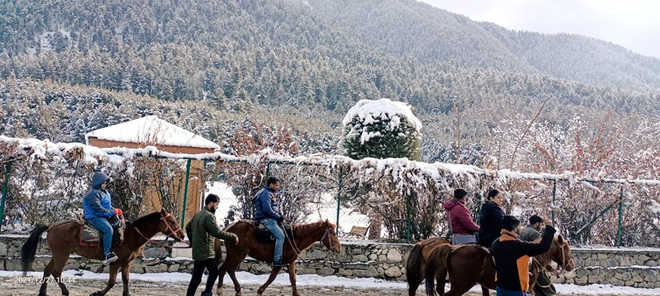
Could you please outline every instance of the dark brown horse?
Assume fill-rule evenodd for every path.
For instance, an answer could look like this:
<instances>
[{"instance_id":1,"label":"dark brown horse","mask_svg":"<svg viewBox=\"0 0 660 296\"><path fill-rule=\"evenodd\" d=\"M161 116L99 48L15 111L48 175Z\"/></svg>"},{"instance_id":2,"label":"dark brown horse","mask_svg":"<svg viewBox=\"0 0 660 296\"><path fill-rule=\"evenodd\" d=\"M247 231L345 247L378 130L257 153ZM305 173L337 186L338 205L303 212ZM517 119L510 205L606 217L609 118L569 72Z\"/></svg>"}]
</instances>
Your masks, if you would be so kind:
<instances>
[{"instance_id":1,"label":"dark brown horse","mask_svg":"<svg viewBox=\"0 0 660 296\"><path fill-rule=\"evenodd\" d=\"M434 278L438 281L437 294L442 295L462 295L471 289L477 283L481 285L483 296L489 296L488 289L495 289L495 267L493 259L489 251L482 247L474 245L455 246L449 245L444 245L435 249L429 259L425 275L426 283L426 292L428 296L435 296ZM561 236L556 236L549 251L533 259L545 266L549 266L550 261L554 261L562 268L567 271L571 271L574 267L574 263L568 242ZM451 285L451 290L444 294L445 277L449 274ZM536 275L530 281L530 291L533 291L533 285Z\"/></svg>"},{"instance_id":2,"label":"dark brown horse","mask_svg":"<svg viewBox=\"0 0 660 296\"><path fill-rule=\"evenodd\" d=\"M430 238L419 242L412 248L408 255L406 266L406 278L409 289L409 296L414 296L425 275L426 265L433 251L443 245L450 245L449 241L443 238Z\"/></svg>"},{"instance_id":3,"label":"dark brown horse","mask_svg":"<svg viewBox=\"0 0 660 296\"><path fill-rule=\"evenodd\" d=\"M26 272L34 260L38 243L43 232L48 232L47 241L52 254L51 260L44 269L43 282L39 291L39 295L46 295L48 278L52 275L59 286L63 295L69 295L69 291L61 280L61 274L66 263L72 253L91 259L103 260L103 252L101 244L97 246L87 247L80 244L81 223L76 221L59 222L50 226L41 226L34 230L22 248L22 258L23 268ZM120 259L110 265L108 282L106 288L91 295L96 296L104 295L114 286L118 272L121 268L123 283L123 296L129 296L129 278L130 264L137 256L140 250L152 236L158 233L163 233L180 241L184 238L184 234L173 216L163 210L142 217L127 226L122 243L113 249Z\"/></svg>"},{"instance_id":4,"label":"dark brown horse","mask_svg":"<svg viewBox=\"0 0 660 296\"><path fill-rule=\"evenodd\" d=\"M228 273L233 282L237 296L241 296L241 288L234 273L247 255L257 260L272 263L274 252L274 243L262 243L257 240L256 227L251 221L240 221L224 229L235 234L239 237L239 245L227 244L227 255L225 260L219 268L219 278L217 294L222 295L223 280L225 273ZM299 296L296 286L295 261L301 252L309 247L314 243L319 241L328 249L336 252L340 252L340 244L335 232L335 225L326 220L310 224L292 225L293 241L285 241L282 256L282 262L288 265L288 271L293 293L294 296ZM276 267L272 269L269 279L257 290L257 295L262 295L264 291L275 279L282 267ZM215 246L216 254L221 254L220 240L216 240Z\"/></svg>"}]
</instances>

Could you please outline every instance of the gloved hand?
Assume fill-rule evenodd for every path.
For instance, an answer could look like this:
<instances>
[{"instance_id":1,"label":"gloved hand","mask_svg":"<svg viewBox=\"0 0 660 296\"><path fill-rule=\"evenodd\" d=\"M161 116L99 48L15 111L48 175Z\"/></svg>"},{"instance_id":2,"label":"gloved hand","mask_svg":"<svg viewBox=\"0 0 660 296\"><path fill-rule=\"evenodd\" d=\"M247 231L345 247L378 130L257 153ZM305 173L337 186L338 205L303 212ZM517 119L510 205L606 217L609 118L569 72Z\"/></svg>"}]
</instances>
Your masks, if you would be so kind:
<instances>
[{"instance_id":1,"label":"gloved hand","mask_svg":"<svg viewBox=\"0 0 660 296\"><path fill-rule=\"evenodd\" d=\"M122 216L123 216L123 211L121 209L117 208L115 208L114 211L115 215Z\"/></svg>"}]
</instances>

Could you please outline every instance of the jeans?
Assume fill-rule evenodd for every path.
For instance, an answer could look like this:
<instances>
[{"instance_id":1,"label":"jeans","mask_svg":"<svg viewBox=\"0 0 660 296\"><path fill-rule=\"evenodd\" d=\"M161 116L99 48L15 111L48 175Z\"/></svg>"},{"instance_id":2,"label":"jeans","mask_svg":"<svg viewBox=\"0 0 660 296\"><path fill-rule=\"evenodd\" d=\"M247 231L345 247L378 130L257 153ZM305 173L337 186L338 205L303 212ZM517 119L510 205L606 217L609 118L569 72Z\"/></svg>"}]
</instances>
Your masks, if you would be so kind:
<instances>
[{"instance_id":1,"label":"jeans","mask_svg":"<svg viewBox=\"0 0 660 296\"><path fill-rule=\"evenodd\" d=\"M204 293L212 294L213 286L219 274L218 263L216 259L212 258L207 260L199 261L194 261L192 277L187 290L187 296L194 296L195 292L201 281L204 269L208 269L209 273L207 280L206 287Z\"/></svg>"},{"instance_id":2,"label":"jeans","mask_svg":"<svg viewBox=\"0 0 660 296\"><path fill-rule=\"evenodd\" d=\"M273 263L282 263L282 254L284 241L285 237L284 233L278 224L276 220L270 218L266 218L259 221L272 233L275 238L275 245Z\"/></svg>"},{"instance_id":3,"label":"jeans","mask_svg":"<svg viewBox=\"0 0 660 296\"><path fill-rule=\"evenodd\" d=\"M452 237L452 244L476 244L476 236L473 234L453 234Z\"/></svg>"},{"instance_id":4,"label":"jeans","mask_svg":"<svg viewBox=\"0 0 660 296\"><path fill-rule=\"evenodd\" d=\"M96 217L88 221L99 231L103 234L102 241L103 245L104 255L107 257L111 251L113 234L113 230L112 227L106 218L102 218Z\"/></svg>"},{"instance_id":5,"label":"jeans","mask_svg":"<svg viewBox=\"0 0 660 296\"><path fill-rule=\"evenodd\" d=\"M497 296L531 296L531 294L521 291L506 290L501 288L498 285L496 288Z\"/></svg>"}]
</instances>

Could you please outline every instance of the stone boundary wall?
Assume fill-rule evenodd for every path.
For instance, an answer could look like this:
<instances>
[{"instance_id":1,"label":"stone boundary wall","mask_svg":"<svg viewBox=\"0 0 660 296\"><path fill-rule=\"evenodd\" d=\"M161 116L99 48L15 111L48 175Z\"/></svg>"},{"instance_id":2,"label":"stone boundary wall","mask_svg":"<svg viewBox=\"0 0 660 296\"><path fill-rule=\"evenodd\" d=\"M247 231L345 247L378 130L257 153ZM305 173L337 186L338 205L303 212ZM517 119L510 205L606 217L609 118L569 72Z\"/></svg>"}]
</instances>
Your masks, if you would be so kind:
<instances>
[{"instance_id":1,"label":"stone boundary wall","mask_svg":"<svg viewBox=\"0 0 660 296\"><path fill-rule=\"evenodd\" d=\"M393 280L405 280L405 264L408 252L413 246L409 244L377 243L373 242L348 242L342 242L342 252L334 253L317 244L302 253L297 265L297 273L302 274L334 275L348 277L372 277ZM565 273L552 280L556 283L562 283L583 285L592 284L606 284L644 288L660 288L660 249L655 248L635 249L598 248L590 249L579 249L572 249L577 269L570 273ZM139 259L135 261L131 268L132 272L138 273L153 272L183 272L190 273L192 269L191 249L174 249L170 252L162 248L146 245L145 252L146 257L170 257L151 265ZM27 236L21 235L0 235L0 270L20 270L20 249ZM65 269L83 269L103 273L104 267L98 261L86 259L73 255ZM51 258L45 240L40 243L33 269L41 271ZM270 272L269 266L248 257L239 269L259 274Z\"/></svg>"}]
</instances>

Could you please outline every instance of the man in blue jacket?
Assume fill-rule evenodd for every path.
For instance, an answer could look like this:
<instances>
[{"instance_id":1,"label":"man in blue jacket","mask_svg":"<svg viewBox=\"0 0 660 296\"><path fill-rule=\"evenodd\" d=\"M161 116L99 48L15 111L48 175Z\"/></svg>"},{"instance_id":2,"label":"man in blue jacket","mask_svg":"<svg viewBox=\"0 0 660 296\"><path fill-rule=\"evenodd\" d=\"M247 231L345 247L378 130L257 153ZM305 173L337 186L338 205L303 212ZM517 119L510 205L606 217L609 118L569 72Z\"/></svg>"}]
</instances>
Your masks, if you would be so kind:
<instances>
[{"instance_id":1,"label":"man in blue jacket","mask_svg":"<svg viewBox=\"0 0 660 296\"><path fill-rule=\"evenodd\" d=\"M283 221L283 217L279 210L279 206L274 195L274 193L278 191L280 186L280 180L274 177L269 177L266 182L266 186L256 194L253 202L254 204L254 219L259 221L261 223L272 233L275 238L275 245L273 262L272 267L282 267L286 265L282 263L282 253L285 236L283 231L278 224Z\"/></svg>"},{"instance_id":2,"label":"man in blue jacket","mask_svg":"<svg viewBox=\"0 0 660 296\"><path fill-rule=\"evenodd\" d=\"M119 259L116 254L111 252L113 233L113 229L107 218L112 217L119 213L120 209L113 209L111 202L111 194L106 190L109 179L104 173L97 172L92 176L91 188L90 192L83 198L84 214L85 219L104 235L102 239L103 244L104 256L103 264L106 265L114 262Z\"/></svg>"}]
</instances>

